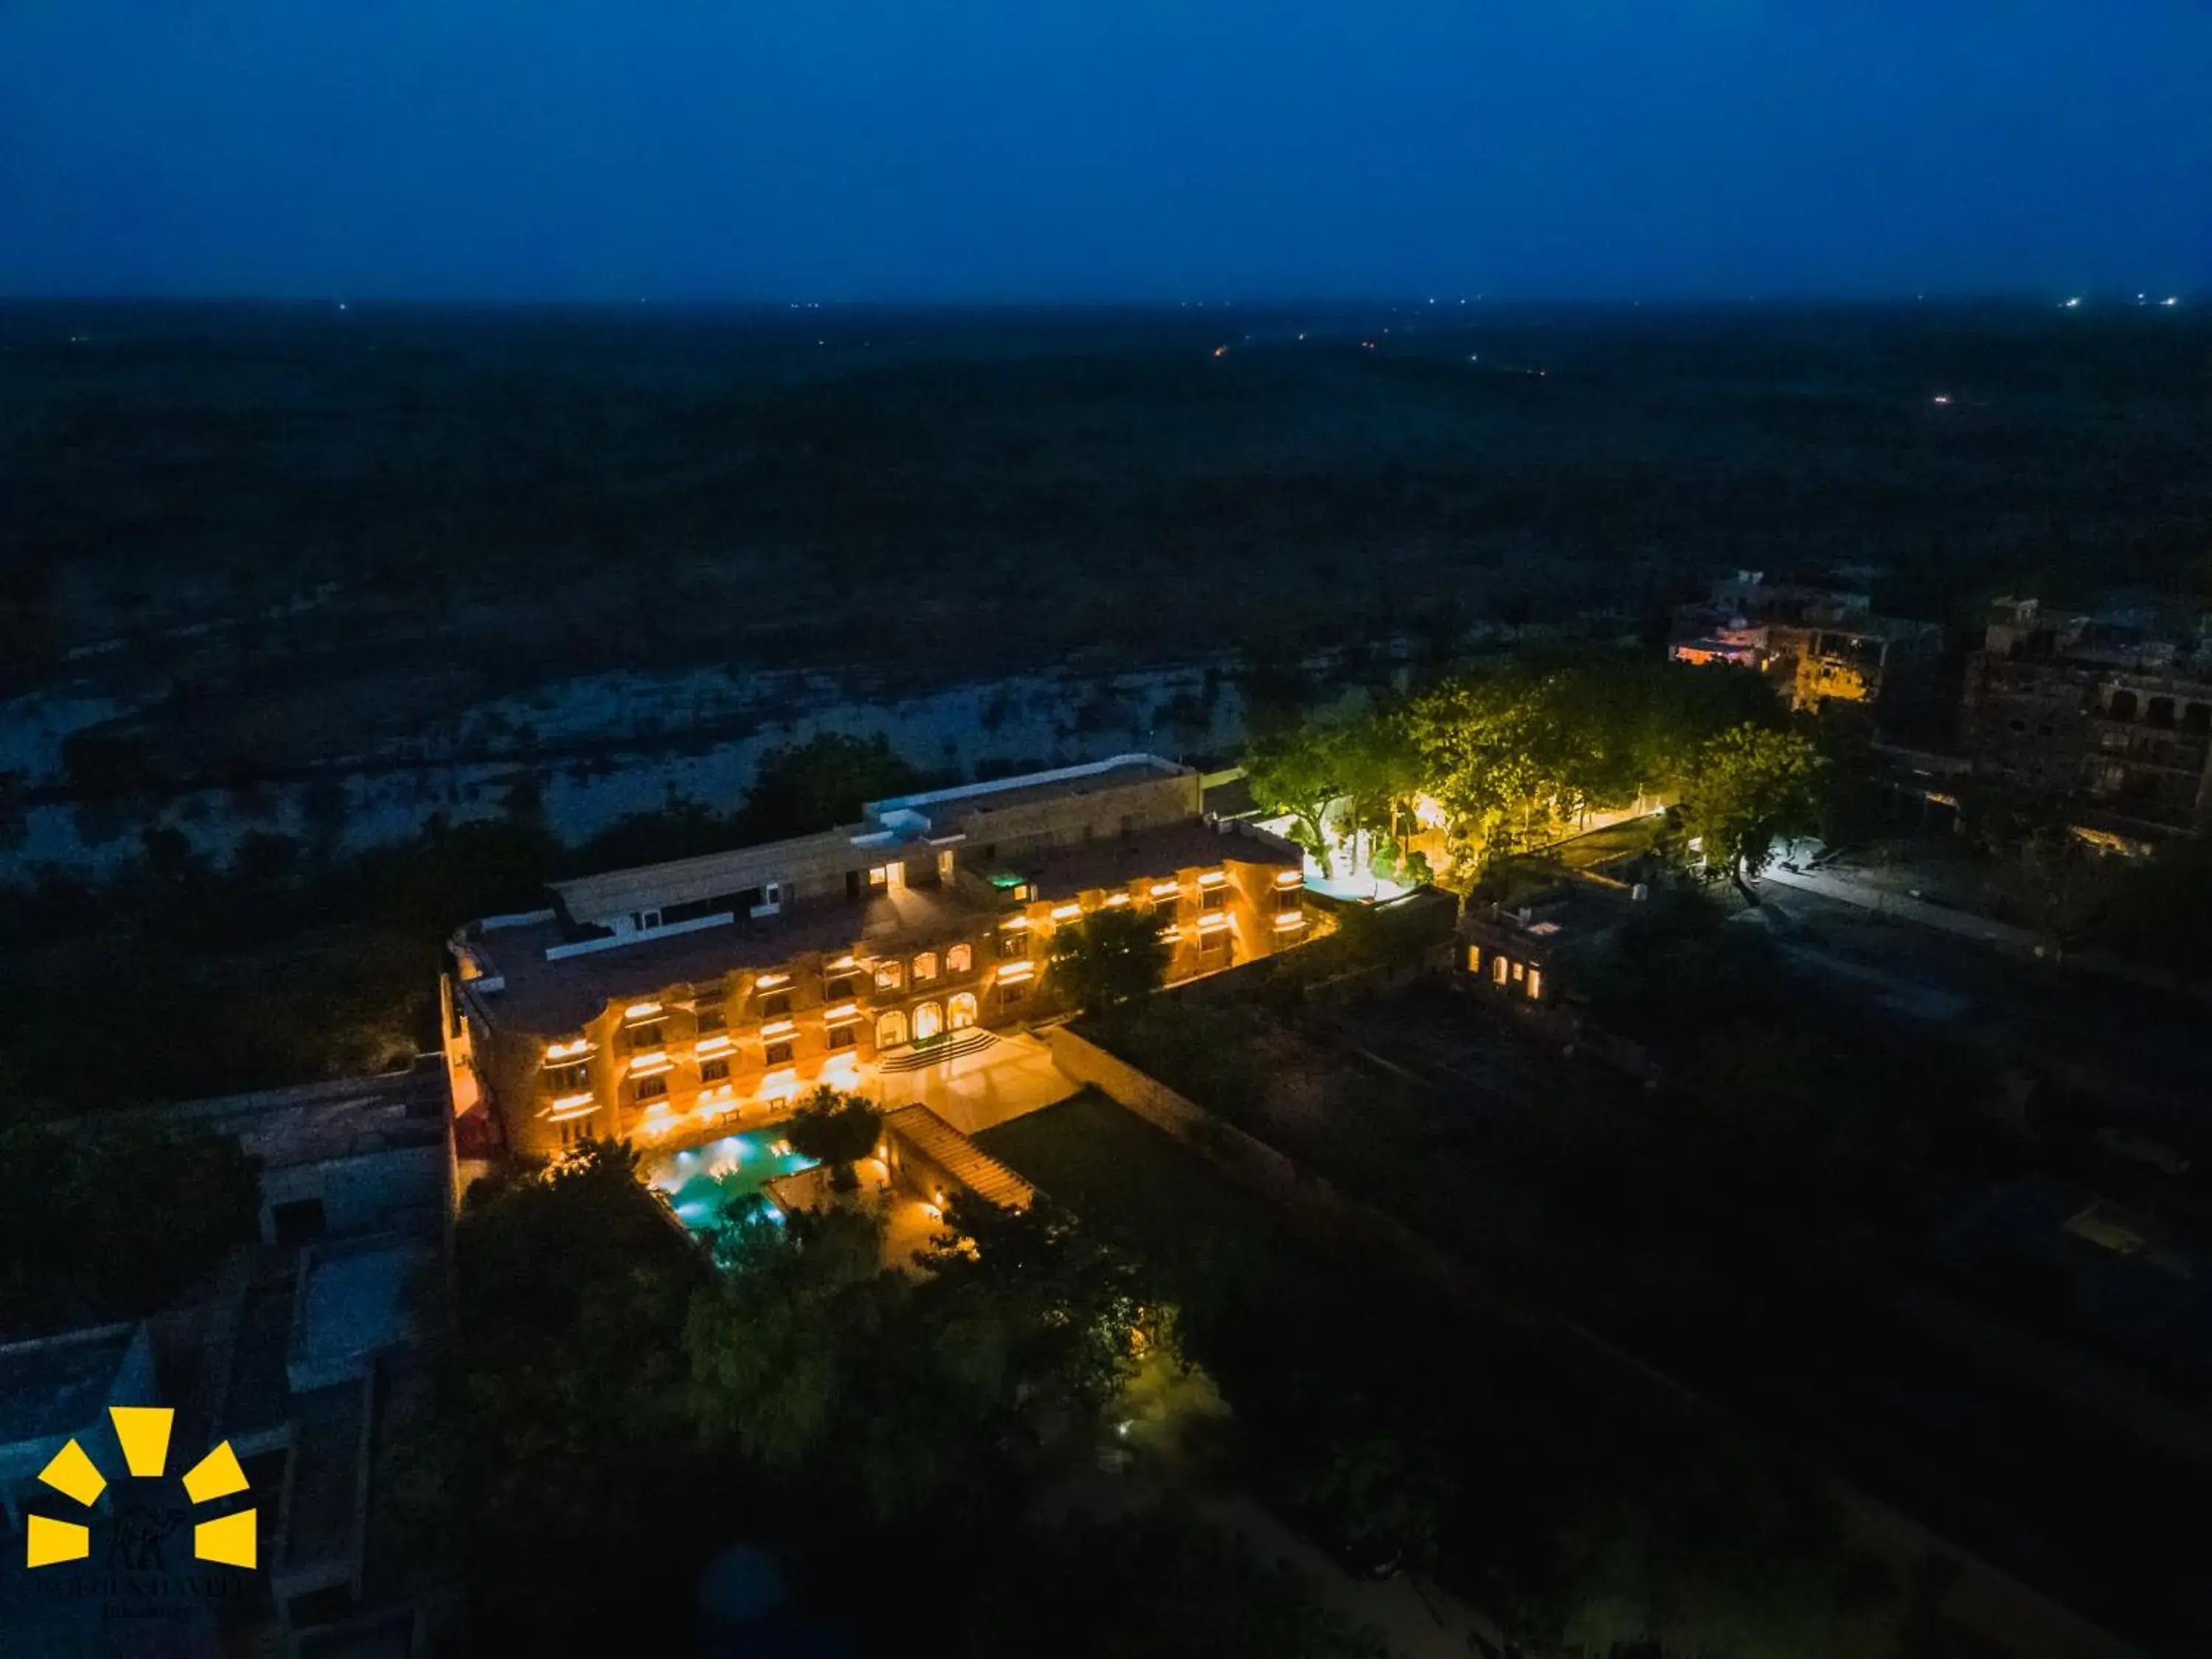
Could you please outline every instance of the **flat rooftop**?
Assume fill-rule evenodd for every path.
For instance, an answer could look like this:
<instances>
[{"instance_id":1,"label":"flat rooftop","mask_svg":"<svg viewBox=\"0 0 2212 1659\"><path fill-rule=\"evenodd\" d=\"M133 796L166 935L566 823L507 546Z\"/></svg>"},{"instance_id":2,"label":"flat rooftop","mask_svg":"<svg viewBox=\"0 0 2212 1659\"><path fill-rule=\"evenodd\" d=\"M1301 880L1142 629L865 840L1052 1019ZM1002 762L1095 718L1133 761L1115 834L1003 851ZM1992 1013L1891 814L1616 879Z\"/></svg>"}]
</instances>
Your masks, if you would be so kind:
<instances>
[{"instance_id":1,"label":"flat rooftop","mask_svg":"<svg viewBox=\"0 0 2212 1659\"><path fill-rule=\"evenodd\" d=\"M77 1434L99 1425L110 1390L140 1330L139 1326L126 1323L0 1347L0 1443L15 1444Z\"/></svg>"},{"instance_id":2,"label":"flat rooftop","mask_svg":"<svg viewBox=\"0 0 2212 1659\"><path fill-rule=\"evenodd\" d=\"M1188 769L1153 757L1118 757L1091 769L1072 769L940 791L870 805L871 813L902 810L918 811L939 823L1003 811L1044 801L1072 798L1186 773Z\"/></svg>"},{"instance_id":3,"label":"flat rooftop","mask_svg":"<svg viewBox=\"0 0 2212 1659\"><path fill-rule=\"evenodd\" d=\"M1161 877L1185 868L1212 866L1229 859L1286 868L1303 868L1303 851L1286 839L1242 822L1214 826L1195 820L1076 846L1038 850L1027 855L1001 861L1000 866L1020 873L1035 883L1041 900L1069 899L1085 890L1117 888L1148 876Z\"/></svg>"},{"instance_id":4,"label":"flat rooftop","mask_svg":"<svg viewBox=\"0 0 2212 1659\"><path fill-rule=\"evenodd\" d=\"M433 1253L425 1246L400 1238L362 1239L346 1246L325 1246L315 1251L307 1262L301 1327L295 1337L295 1358L317 1368L340 1364L396 1345L410 1337L412 1328L405 1304L410 1276L430 1260Z\"/></svg>"},{"instance_id":5,"label":"flat rooftop","mask_svg":"<svg viewBox=\"0 0 2212 1659\"><path fill-rule=\"evenodd\" d=\"M1471 907L1463 913L1459 922L1460 937L1510 938L1541 950L1584 941L1626 921L1634 904L1628 892L1585 880L1546 889L1496 905Z\"/></svg>"},{"instance_id":6,"label":"flat rooftop","mask_svg":"<svg viewBox=\"0 0 2212 1659\"><path fill-rule=\"evenodd\" d=\"M658 994L672 985L709 981L736 970L773 967L806 951L829 951L891 937L926 941L933 932L956 932L993 910L950 888L910 888L854 902L837 898L795 902L781 915L660 937L549 962L545 949L568 942L556 921L548 921L491 931L470 944L490 973L505 978L504 990L478 996L489 1018L504 1027L556 1036L580 1028L611 1002Z\"/></svg>"},{"instance_id":7,"label":"flat rooftop","mask_svg":"<svg viewBox=\"0 0 2212 1659\"><path fill-rule=\"evenodd\" d=\"M181 1130L235 1135L242 1147L267 1170L441 1143L449 1105L447 1080L441 1065L358 1079L329 1081L143 1109L127 1115L137 1121L155 1121ZM67 1128L94 1129L116 1124L117 1114L71 1120Z\"/></svg>"}]
</instances>

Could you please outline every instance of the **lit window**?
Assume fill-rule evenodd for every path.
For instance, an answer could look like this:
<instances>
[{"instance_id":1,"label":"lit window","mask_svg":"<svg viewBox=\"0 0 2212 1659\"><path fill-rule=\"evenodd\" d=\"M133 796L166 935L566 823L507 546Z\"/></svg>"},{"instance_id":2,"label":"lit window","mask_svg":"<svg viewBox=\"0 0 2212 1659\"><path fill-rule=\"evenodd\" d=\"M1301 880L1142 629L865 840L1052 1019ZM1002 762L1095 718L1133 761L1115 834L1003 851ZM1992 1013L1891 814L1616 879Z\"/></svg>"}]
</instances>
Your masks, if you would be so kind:
<instances>
[{"instance_id":1,"label":"lit window","mask_svg":"<svg viewBox=\"0 0 2212 1659\"><path fill-rule=\"evenodd\" d=\"M668 1093L668 1085L665 1076L651 1076L639 1079L635 1085L635 1099L641 1103L657 1099L665 1098Z\"/></svg>"},{"instance_id":2,"label":"lit window","mask_svg":"<svg viewBox=\"0 0 2212 1659\"><path fill-rule=\"evenodd\" d=\"M868 879L871 888L881 889L888 886L890 866L886 865L871 867L868 872Z\"/></svg>"},{"instance_id":3,"label":"lit window","mask_svg":"<svg viewBox=\"0 0 2212 1659\"><path fill-rule=\"evenodd\" d=\"M1526 982L1527 994L1530 1000L1540 1000L1542 982L1541 970L1532 966L1528 972Z\"/></svg>"},{"instance_id":4,"label":"lit window","mask_svg":"<svg viewBox=\"0 0 2212 1659\"><path fill-rule=\"evenodd\" d=\"M789 1040L768 1043L765 1052L765 1064L770 1067L788 1064L793 1060L794 1044Z\"/></svg>"},{"instance_id":5,"label":"lit window","mask_svg":"<svg viewBox=\"0 0 2212 1659\"><path fill-rule=\"evenodd\" d=\"M1003 959L1025 958L1028 954L1028 935L1024 933L1009 933L1001 934L1000 940L1000 954Z\"/></svg>"},{"instance_id":6,"label":"lit window","mask_svg":"<svg viewBox=\"0 0 2212 1659\"><path fill-rule=\"evenodd\" d=\"M587 1061L570 1065L547 1068L544 1073L546 1087L556 1095L566 1095L586 1090L589 1086L589 1066Z\"/></svg>"},{"instance_id":7,"label":"lit window","mask_svg":"<svg viewBox=\"0 0 2212 1659\"><path fill-rule=\"evenodd\" d=\"M950 946L945 957L945 967L947 974L960 974L970 971L972 965L972 948L965 942Z\"/></svg>"},{"instance_id":8,"label":"lit window","mask_svg":"<svg viewBox=\"0 0 2212 1659\"><path fill-rule=\"evenodd\" d=\"M1494 982L1501 987L1508 982L1510 969L1510 960L1503 956L1494 956L1492 959L1492 973Z\"/></svg>"},{"instance_id":9,"label":"lit window","mask_svg":"<svg viewBox=\"0 0 2212 1659\"><path fill-rule=\"evenodd\" d=\"M726 1057L703 1060L699 1068L702 1085L726 1080L730 1074L730 1064Z\"/></svg>"},{"instance_id":10,"label":"lit window","mask_svg":"<svg viewBox=\"0 0 2212 1659\"><path fill-rule=\"evenodd\" d=\"M1519 983L1523 980L1526 971L1525 964L1516 961L1511 963L1510 974L1513 982Z\"/></svg>"},{"instance_id":11,"label":"lit window","mask_svg":"<svg viewBox=\"0 0 2212 1659\"><path fill-rule=\"evenodd\" d=\"M1483 958L1481 948L1478 945L1468 946L1466 969L1471 974L1480 974Z\"/></svg>"},{"instance_id":12,"label":"lit window","mask_svg":"<svg viewBox=\"0 0 2212 1659\"><path fill-rule=\"evenodd\" d=\"M857 1025L848 1023L830 1027L827 1035L827 1047L832 1050L848 1049L854 1047Z\"/></svg>"},{"instance_id":13,"label":"lit window","mask_svg":"<svg viewBox=\"0 0 2212 1659\"><path fill-rule=\"evenodd\" d=\"M903 963L896 960L886 960L877 963L874 970L874 981L878 990L897 990L903 983Z\"/></svg>"},{"instance_id":14,"label":"lit window","mask_svg":"<svg viewBox=\"0 0 2212 1659\"><path fill-rule=\"evenodd\" d=\"M925 951L917 955L914 959L912 966L912 978L918 983L933 980L938 975L938 958L934 952Z\"/></svg>"}]
</instances>

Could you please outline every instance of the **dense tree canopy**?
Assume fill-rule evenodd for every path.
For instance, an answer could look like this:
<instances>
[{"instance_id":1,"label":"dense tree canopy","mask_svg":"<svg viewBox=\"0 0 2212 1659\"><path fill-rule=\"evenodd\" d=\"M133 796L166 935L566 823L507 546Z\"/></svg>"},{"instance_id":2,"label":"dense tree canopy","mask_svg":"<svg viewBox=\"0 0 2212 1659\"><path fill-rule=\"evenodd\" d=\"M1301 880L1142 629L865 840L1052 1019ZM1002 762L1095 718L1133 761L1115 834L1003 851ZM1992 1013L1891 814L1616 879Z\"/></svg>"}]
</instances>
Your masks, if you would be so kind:
<instances>
[{"instance_id":1,"label":"dense tree canopy","mask_svg":"<svg viewBox=\"0 0 2212 1659\"><path fill-rule=\"evenodd\" d=\"M864 802L909 792L921 786L922 775L896 753L881 734L865 739L836 732L819 732L802 744L775 749L763 755L737 823L741 841L766 841L807 834L858 819Z\"/></svg>"},{"instance_id":2,"label":"dense tree canopy","mask_svg":"<svg viewBox=\"0 0 2212 1659\"><path fill-rule=\"evenodd\" d=\"M25 1335L67 1325L143 1316L171 1303L215 1267L228 1249L257 1236L259 1192L257 1166L231 1136L173 1136L149 1128L120 1124L108 1133L91 1137L24 1127L0 1135L0 1337Z\"/></svg>"},{"instance_id":3,"label":"dense tree canopy","mask_svg":"<svg viewBox=\"0 0 2212 1659\"><path fill-rule=\"evenodd\" d=\"M1076 923L1059 927L1051 941L1051 984L1066 1002L1095 1016L1148 994L1164 983L1171 949L1161 937L1158 920L1152 912L1124 908L1097 910Z\"/></svg>"},{"instance_id":4,"label":"dense tree canopy","mask_svg":"<svg viewBox=\"0 0 2212 1659\"><path fill-rule=\"evenodd\" d=\"M1506 852L1589 808L1625 805L1638 794L1677 787L1692 769L1701 744L1731 726L1778 724L1782 711L1770 688L1758 676L1731 668L1700 668L1621 653L1553 665L1516 665L1451 679L1411 702L1403 721L1420 787L1444 805L1459 844L1488 856Z\"/></svg>"},{"instance_id":5,"label":"dense tree canopy","mask_svg":"<svg viewBox=\"0 0 2212 1659\"><path fill-rule=\"evenodd\" d=\"M1698 751L1680 804L1685 834L1699 842L1705 867L1725 875L1751 897L1748 881L1766 868L1777 839L1811 830L1817 817L1826 763L1809 739L1747 724L1732 729L1706 743Z\"/></svg>"},{"instance_id":6,"label":"dense tree canopy","mask_svg":"<svg viewBox=\"0 0 2212 1659\"><path fill-rule=\"evenodd\" d=\"M804 1098L786 1127L786 1137L797 1152L830 1167L834 1182L842 1188L852 1184L851 1166L872 1151L878 1139L878 1115L873 1104L864 1097L823 1084Z\"/></svg>"}]
</instances>

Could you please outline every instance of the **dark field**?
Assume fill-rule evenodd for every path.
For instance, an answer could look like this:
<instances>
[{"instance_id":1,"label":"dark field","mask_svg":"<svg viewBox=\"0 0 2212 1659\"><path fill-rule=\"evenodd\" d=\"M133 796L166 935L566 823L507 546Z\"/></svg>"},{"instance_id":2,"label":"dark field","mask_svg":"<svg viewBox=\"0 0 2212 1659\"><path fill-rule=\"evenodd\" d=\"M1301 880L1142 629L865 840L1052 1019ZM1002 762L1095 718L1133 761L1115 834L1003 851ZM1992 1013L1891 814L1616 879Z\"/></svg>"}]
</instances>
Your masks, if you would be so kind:
<instances>
[{"instance_id":1,"label":"dark field","mask_svg":"<svg viewBox=\"0 0 2212 1659\"><path fill-rule=\"evenodd\" d=\"M21 684L73 645L125 637L136 666L222 677L282 662L288 683L462 661L507 684L604 667L836 661L915 678L1002 672L1082 652L1133 661L1261 641L1271 648L1613 609L1640 623L1714 571L1746 564L1778 574L1857 565L1884 608L1941 617L1993 587L2072 592L2121 581L2197 587L2212 525L2209 326L2192 311L2002 305L1813 309L1512 308L1447 301L1434 306L1045 313L0 306L0 522L6 665Z\"/></svg>"}]
</instances>

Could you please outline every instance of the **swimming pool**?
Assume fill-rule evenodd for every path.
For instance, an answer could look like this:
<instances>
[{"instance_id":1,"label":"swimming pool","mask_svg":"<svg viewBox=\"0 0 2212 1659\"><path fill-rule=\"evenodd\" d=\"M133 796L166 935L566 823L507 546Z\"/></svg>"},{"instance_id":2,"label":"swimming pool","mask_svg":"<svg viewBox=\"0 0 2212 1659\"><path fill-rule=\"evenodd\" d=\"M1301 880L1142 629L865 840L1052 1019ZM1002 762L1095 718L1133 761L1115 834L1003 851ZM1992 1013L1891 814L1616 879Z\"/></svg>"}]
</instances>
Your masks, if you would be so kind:
<instances>
[{"instance_id":1,"label":"swimming pool","mask_svg":"<svg viewBox=\"0 0 2212 1659\"><path fill-rule=\"evenodd\" d=\"M771 1127L735 1133L695 1147L648 1154L641 1162L641 1172L648 1183L668 1195L678 1218L696 1232L708 1230L729 1206L761 1205L760 1191L769 1181L814 1166L815 1161L791 1151L781 1128Z\"/></svg>"}]
</instances>

